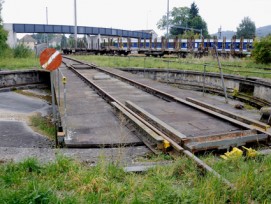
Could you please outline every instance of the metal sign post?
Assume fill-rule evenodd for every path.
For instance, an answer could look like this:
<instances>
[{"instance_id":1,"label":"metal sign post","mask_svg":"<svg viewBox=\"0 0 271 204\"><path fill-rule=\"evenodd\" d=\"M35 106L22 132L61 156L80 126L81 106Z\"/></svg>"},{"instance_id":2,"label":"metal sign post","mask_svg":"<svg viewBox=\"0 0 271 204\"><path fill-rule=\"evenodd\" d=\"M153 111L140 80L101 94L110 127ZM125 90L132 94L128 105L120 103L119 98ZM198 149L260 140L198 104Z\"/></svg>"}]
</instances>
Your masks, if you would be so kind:
<instances>
[{"instance_id":1,"label":"metal sign post","mask_svg":"<svg viewBox=\"0 0 271 204\"><path fill-rule=\"evenodd\" d=\"M64 133L65 131L65 136L68 137L67 126L67 114L66 99L66 86L67 80L65 76L64 78L63 76L62 81L64 88L64 120L65 126Z\"/></svg>"},{"instance_id":2,"label":"metal sign post","mask_svg":"<svg viewBox=\"0 0 271 204\"><path fill-rule=\"evenodd\" d=\"M205 94L205 88L206 74L206 64L204 64L204 69L203 82L203 97Z\"/></svg>"},{"instance_id":3,"label":"metal sign post","mask_svg":"<svg viewBox=\"0 0 271 204\"><path fill-rule=\"evenodd\" d=\"M52 104L53 116L53 122L55 126L56 129L57 117L56 119L56 114L55 99L54 85L53 82L53 71L50 72L51 89L51 91ZM55 135L56 147L58 144L57 131L56 131Z\"/></svg>"},{"instance_id":4,"label":"metal sign post","mask_svg":"<svg viewBox=\"0 0 271 204\"><path fill-rule=\"evenodd\" d=\"M46 48L40 55L40 64L45 70L50 71L51 92L52 98L53 119L53 122L55 126L56 130L55 136L56 146L58 145L57 130L56 126L57 120L56 113L55 100L54 81L54 75L53 71L55 70L61 65L62 61L62 57L60 53L56 50L52 48Z\"/></svg>"}]
</instances>

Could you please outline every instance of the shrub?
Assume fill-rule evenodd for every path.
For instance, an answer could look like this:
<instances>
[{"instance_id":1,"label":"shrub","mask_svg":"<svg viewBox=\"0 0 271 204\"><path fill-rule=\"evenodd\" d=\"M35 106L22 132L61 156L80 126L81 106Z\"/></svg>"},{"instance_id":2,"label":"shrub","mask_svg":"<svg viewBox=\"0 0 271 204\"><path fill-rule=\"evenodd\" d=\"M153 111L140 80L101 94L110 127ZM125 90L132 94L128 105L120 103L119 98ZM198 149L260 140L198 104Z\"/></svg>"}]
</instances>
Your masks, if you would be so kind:
<instances>
[{"instance_id":1,"label":"shrub","mask_svg":"<svg viewBox=\"0 0 271 204\"><path fill-rule=\"evenodd\" d=\"M253 58L256 63L261 63L266 64L271 63L271 35L268 35L268 36L254 42L254 48L252 52L252 54Z\"/></svg>"},{"instance_id":2,"label":"shrub","mask_svg":"<svg viewBox=\"0 0 271 204\"><path fill-rule=\"evenodd\" d=\"M13 49L13 53L15 58L26 58L31 56L32 54L32 50L26 46L22 44L20 44Z\"/></svg>"},{"instance_id":3,"label":"shrub","mask_svg":"<svg viewBox=\"0 0 271 204\"><path fill-rule=\"evenodd\" d=\"M0 53L0 57L1 59L6 58L12 58L13 56L13 50L12 49L8 47L9 48L1 49L0 50L1 50Z\"/></svg>"}]
</instances>

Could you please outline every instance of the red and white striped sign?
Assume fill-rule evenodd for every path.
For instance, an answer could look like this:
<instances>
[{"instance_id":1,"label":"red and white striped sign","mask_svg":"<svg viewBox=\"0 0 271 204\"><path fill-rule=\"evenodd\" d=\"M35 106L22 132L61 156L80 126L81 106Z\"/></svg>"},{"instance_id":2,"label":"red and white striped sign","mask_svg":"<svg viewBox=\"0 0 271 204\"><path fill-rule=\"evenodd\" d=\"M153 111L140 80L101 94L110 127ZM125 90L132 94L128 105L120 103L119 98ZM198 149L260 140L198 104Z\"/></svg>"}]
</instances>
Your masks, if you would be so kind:
<instances>
[{"instance_id":1,"label":"red and white striped sign","mask_svg":"<svg viewBox=\"0 0 271 204\"><path fill-rule=\"evenodd\" d=\"M62 58L61 53L53 48L46 48L40 55L40 65L45 69L49 71L53 71L58 68L61 64L62 62Z\"/></svg>"}]
</instances>

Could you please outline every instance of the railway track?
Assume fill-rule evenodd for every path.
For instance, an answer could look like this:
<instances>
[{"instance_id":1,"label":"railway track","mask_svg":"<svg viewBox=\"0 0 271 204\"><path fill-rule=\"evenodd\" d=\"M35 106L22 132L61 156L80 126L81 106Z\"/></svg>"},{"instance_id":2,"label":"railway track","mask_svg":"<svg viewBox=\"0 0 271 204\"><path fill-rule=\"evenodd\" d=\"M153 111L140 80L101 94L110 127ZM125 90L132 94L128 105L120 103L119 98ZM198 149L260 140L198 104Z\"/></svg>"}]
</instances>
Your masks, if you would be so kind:
<instances>
[{"instance_id":1,"label":"railway track","mask_svg":"<svg viewBox=\"0 0 271 204\"><path fill-rule=\"evenodd\" d=\"M207 104L204 104L191 98L183 99L154 87L144 83L144 79L132 78L129 74L125 74L119 70L100 68L92 64L85 63L69 58L64 57L64 62L68 68L82 80L107 102L115 110L117 117L126 119L126 126L139 133L137 135L146 146L156 153L160 151L172 151L184 154L195 161L197 165L206 170L221 178L221 176L192 153L208 150L230 149L232 147L245 145L249 143L268 142L271 135L265 130L270 126L265 124L242 117L232 113L222 111ZM228 181L222 178L229 186L233 187Z\"/></svg>"}]
</instances>

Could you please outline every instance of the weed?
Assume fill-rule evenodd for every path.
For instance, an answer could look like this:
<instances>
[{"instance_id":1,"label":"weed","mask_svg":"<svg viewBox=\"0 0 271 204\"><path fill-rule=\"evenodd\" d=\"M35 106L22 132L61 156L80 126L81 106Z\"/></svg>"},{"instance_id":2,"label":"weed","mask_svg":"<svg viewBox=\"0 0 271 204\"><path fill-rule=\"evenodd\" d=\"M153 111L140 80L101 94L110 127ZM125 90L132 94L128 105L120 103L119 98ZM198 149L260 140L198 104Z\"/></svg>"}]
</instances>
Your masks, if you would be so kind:
<instances>
[{"instance_id":1,"label":"weed","mask_svg":"<svg viewBox=\"0 0 271 204\"><path fill-rule=\"evenodd\" d=\"M7 57L1 58L0 63L0 65L1 69L6 70L13 70L30 69L36 69L41 66L39 64L39 59L33 56L32 56L25 58L14 58L13 56L9 56Z\"/></svg>"},{"instance_id":2,"label":"weed","mask_svg":"<svg viewBox=\"0 0 271 204\"><path fill-rule=\"evenodd\" d=\"M17 45L14 49L13 48L14 58L27 58L31 57L32 54L33 56L33 51L29 48L26 46L22 44Z\"/></svg>"},{"instance_id":3,"label":"weed","mask_svg":"<svg viewBox=\"0 0 271 204\"><path fill-rule=\"evenodd\" d=\"M32 116L31 115L30 120L31 125L36 131L40 132L45 135L52 140L56 139L55 138L55 132L56 130L54 125L51 121L51 120L48 116L44 117L41 116L41 114L37 114Z\"/></svg>"}]
</instances>

